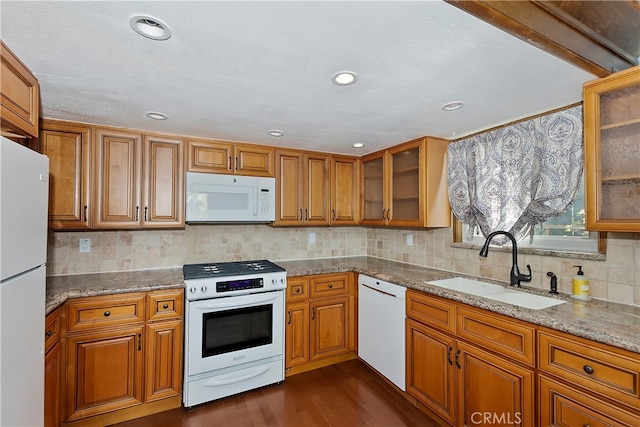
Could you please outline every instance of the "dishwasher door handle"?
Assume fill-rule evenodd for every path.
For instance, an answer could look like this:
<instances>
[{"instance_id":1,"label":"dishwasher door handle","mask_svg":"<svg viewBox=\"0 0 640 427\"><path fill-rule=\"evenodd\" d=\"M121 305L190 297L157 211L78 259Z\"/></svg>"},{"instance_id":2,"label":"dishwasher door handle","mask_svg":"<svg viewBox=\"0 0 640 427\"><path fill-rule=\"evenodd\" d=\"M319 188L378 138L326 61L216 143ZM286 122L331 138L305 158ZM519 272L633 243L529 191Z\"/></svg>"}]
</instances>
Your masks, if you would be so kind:
<instances>
[{"instance_id":1,"label":"dishwasher door handle","mask_svg":"<svg viewBox=\"0 0 640 427\"><path fill-rule=\"evenodd\" d=\"M372 287L365 284L361 283L362 286L372 290L391 297L397 298L397 296L391 293L380 290Z\"/></svg>"}]
</instances>

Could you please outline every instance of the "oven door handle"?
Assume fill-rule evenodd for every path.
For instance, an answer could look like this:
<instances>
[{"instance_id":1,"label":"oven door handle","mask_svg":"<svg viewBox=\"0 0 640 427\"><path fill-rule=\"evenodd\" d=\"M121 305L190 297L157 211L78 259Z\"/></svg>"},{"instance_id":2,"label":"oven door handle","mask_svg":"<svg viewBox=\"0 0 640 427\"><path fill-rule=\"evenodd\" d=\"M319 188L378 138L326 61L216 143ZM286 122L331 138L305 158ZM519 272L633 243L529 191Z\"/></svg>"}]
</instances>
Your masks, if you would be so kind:
<instances>
[{"instance_id":1,"label":"oven door handle","mask_svg":"<svg viewBox=\"0 0 640 427\"><path fill-rule=\"evenodd\" d=\"M272 368L269 366L262 366L257 369L249 371L248 373L236 377L218 380L213 379L205 382L204 385L206 387L214 387L223 386L231 384L237 383L248 380L268 372Z\"/></svg>"},{"instance_id":2,"label":"oven door handle","mask_svg":"<svg viewBox=\"0 0 640 427\"><path fill-rule=\"evenodd\" d=\"M234 302L223 302L213 303L210 301L203 305L198 305L198 310L213 310L220 309L241 308L254 305L260 303L271 301L278 299L279 295L252 295L252 299L241 301L237 301L237 298L233 298Z\"/></svg>"}]
</instances>

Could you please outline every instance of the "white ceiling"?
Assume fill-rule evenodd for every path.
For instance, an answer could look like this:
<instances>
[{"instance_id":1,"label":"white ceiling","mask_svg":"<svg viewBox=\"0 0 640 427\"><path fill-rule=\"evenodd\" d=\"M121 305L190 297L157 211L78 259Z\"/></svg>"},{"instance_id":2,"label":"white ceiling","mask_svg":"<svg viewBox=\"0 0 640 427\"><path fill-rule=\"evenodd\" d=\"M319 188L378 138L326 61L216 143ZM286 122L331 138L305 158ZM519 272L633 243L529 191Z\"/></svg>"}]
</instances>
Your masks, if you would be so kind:
<instances>
[{"instance_id":1,"label":"white ceiling","mask_svg":"<svg viewBox=\"0 0 640 427\"><path fill-rule=\"evenodd\" d=\"M364 154L424 135L457 137L580 101L583 83L596 77L505 33L442 1L324 1L250 2L240 1L66 2L0 1L1 22L0 37L35 74L41 85L42 116L161 132L351 154ZM129 26L129 17L142 13L166 22L174 34L168 41L154 41L138 35ZM342 70L354 70L360 78L354 86L340 87L329 82L332 74ZM456 112L442 112L441 106L450 101L463 101L466 107ZM165 121L153 121L144 116L147 111L161 111L170 117ZM277 139L266 134L271 129L281 129L285 135ZM359 151L350 147L354 141L367 144Z\"/></svg>"}]
</instances>

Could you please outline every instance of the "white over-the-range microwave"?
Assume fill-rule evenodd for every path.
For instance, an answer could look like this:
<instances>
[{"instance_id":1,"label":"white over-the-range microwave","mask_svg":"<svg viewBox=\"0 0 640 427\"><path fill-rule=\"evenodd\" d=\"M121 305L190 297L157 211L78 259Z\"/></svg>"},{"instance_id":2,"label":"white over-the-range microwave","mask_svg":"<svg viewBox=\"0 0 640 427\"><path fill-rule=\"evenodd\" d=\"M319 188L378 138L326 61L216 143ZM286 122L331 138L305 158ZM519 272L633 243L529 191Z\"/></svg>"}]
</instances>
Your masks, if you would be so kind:
<instances>
[{"instance_id":1,"label":"white over-the-range microwave","mask_svg":"<svg viewBox=\"0 0 640 427\"><path fill-rule=\"evenodd\" d=\"M227 223L248 222L270 222L275 220L275 178L243 176L186 172L186 223L208 223L223 222Z\"/></svg>"}]
</instances>

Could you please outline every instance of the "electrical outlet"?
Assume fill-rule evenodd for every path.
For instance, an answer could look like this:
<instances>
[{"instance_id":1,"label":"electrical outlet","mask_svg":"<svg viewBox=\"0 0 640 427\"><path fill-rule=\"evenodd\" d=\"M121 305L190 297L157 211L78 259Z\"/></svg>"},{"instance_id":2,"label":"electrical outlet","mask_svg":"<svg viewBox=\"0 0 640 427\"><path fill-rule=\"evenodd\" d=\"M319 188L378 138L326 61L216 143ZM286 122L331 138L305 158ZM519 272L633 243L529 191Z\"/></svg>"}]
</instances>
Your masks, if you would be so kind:
<instances>
[{"instance_id":1,"label":"electrical outlet","mask_svg":"<svg viewBox=\"0 0 640 427\"><path fill-rule=\"evenodd\" d=\"M406 237L406 242L407 246L413 246L413 236L412 234L408 234Z\"/></svg>"},{"instance_id":2,"label":"electrical outlet","mask_svg":"<svg viewBox=\"0 0 640 427\"><path fill-rule=\"evenodd\" d=\"M82 253L87 253L91 252L91 240L87 238L83 239L79 239L79 252Z\"/></svg>"},{"instance_id":3,"label":"electrical outlet","mask_svg":"<svg viewBox=\"0 0 640 427\"><path fill-rule=\"evenodd\" d=\"M314 232L310 232L312 233L309 233L309 243L315 243L316 241L316 234Z\"/></svg>"}]
</instances>

